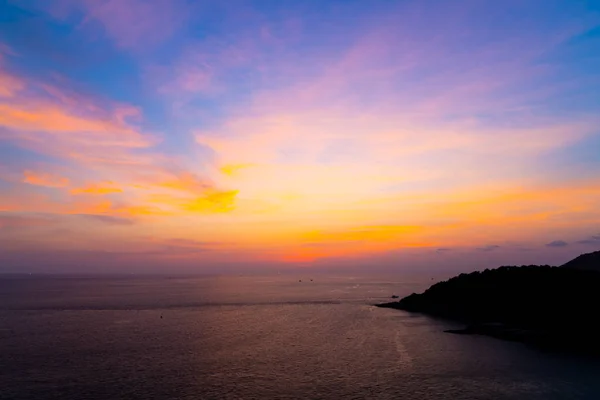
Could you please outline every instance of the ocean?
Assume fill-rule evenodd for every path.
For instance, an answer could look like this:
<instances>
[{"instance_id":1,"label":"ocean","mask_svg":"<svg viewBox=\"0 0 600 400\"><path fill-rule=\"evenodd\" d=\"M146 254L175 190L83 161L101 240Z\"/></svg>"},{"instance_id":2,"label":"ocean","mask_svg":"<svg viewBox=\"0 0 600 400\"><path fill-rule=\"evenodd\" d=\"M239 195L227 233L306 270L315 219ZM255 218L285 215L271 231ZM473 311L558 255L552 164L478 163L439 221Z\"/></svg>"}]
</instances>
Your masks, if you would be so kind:
<instances>
[{"instance_id":1,"label":"ocean","mask_svg":"<svg viewBox=\"0 0 600 400\"><path fill-rule=\"evenodd\" d=\"M521 344L484 337L446 334L443 330L460 326L450 322L396 310L375 308L371 305L389 300L392 294L401 296L421 291L433 283L429 277L310 274L311 272L270 276L155 277L125 276L118 277L18 276L0 278L0 399L329 399L547 399L600 399L600 361L593 359L541 352Z\"/></svg>"}]
</instances>

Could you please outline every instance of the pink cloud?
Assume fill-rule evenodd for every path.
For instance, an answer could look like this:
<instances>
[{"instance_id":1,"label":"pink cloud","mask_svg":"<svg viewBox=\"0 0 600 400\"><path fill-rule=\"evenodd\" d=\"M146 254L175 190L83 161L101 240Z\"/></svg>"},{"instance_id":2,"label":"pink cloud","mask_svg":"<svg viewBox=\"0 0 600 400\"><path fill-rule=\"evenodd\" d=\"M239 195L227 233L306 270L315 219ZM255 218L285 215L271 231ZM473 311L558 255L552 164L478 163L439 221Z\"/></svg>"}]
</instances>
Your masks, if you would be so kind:
<instances>
[{"instance_id":1,"label":"pink cloud","mask_svg":"<svg viewBox=\"0 0 600 400\"><path fill-rule=\"evenodd\" d=\"M61 87L52 83L32 80L10 74L0 67L0 77L7 77L13 82L19 82L21 90L11 90L10 97L4 100L0 96L0 139L26 149L67 161L68 168L73 171L73 187L68 179L46 169L20 165L18 174L8 166L2 166L1 177L13 184L28 184L29 190L9 198L4 193L0 194L3 209L15 209L34 212L69 213L75 212L112 215L166 215L161 206L145 202L138 186L148 184L152 194L170 193L174 190L181 191L194 198L205 199L212 205L215 194L225 193L208 180L183 167L176 158L164 155L154 146L158 143L156 136L143 131L139 126L143 117L139 108L127 104L113 103L82 95L69 90L70 82L61 78ZM58 198L34 200L31 192L40 191L36 186L53 187L71 187L72 191L64 191ZM98 195L110 194L115 199L115 203L94 203L89 200L79 201L63 196L92 197L79 194ZM182 212L181 208L188 203L181 205L166 205L174 212ZM233 195L227 204L233 204ZM27 170L20 176L23 167Z\"/></svg>"},{"instance_id":2,"label":"pink cloud","mask_svg":"<svg viewBox=\"0 0 600 400\"><path fill-rule=\"evenodd\" d=\"M213 69L208 65L204 63L191 63L180 64L174 67L153 67L148 70L147 76L151 85L156 87L158 92L170 96L185 96L196 93L206 93L215 91L215 77Z\"/></svg>"},{"instance_id":3,"label":"pink cloud","mask_svg":"<svg viewBox=\"0 0 600 400\"><path fill-rule=\"evenodd\" d=\"M48 11L57 18L66 19L75 11L80 11L84 13L84 18L80 26L84 28L97 23L102 27L106 34L110 38L120 47L129 49L138 48L143 48L162 43L174 35L189 18L191 11L186 0L63 0L48 7Z\"/></svg>"},{"instance_id":4,"label":"pink cloud","mask_svg":"<svg viewBox=\"0 0 600 400\"><path fill-rule=\"evenodd\" d=\"M13 97L18 91L22 90L24 86L23 82L19 79L11 75L5 74L0 71L0 97Z\"/></svg>"},{"instance_id":5,"label":"pink cloud","mask_svg":"<svg viewBox=\"0 0 600 400\"><path fill-rule=\"evenodd\" d=\"M140 109L127 105L96 101L92 98L73 93L68 90L69 82L61 79L61 88L51 83L40 82L11 74L0 66L0 128L0 139L8 140L35 151L68 158L123 155L133 149L150 147L156 143L156 137L142 131L135 123L141 119ZM9 96L3 100L2 95Z\"/></svg>"},{"instance_id":6,"label":"pink cloud","mask_svg":"<svg viewBox=\"0 0 600 400\"><path fill-rule=\"evenodd\" d=\"M289 41L275 38L271 33L271 27L267 25L260 25L239 31L233 30L227 37L219 36L210 36L186 46L179 57L170 65L155 66L148 68L147 73L149 84L155 87L159 93L177 96L179 102L184 102L198 94L221 94L229 90L233 89L228 81L231 75L243 70L250 72L245 78L260 80L270 78L269 72L274 66L287 63L284 57L277 57L278 51L284 51ZM236 10L234 15L244 15L240 10ZM229 24L236 24L230 20Z\"/></svg>"}]
</instances>

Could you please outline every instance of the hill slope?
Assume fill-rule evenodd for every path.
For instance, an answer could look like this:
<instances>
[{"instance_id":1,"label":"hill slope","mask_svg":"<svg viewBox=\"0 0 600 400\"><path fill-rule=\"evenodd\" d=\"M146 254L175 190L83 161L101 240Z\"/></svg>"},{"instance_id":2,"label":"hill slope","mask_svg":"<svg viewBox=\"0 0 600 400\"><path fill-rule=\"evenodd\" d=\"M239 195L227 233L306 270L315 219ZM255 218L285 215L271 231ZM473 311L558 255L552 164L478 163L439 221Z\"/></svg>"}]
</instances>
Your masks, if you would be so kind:
<instances>
[{"instance_id":1,"label":"hill slope","mask_svg":"<svg viewBox=\"0 0 600 400\"><path fill-rule=\"evenodd\" d=\"M581 255L578 257L561 266L561 267L566 268L600 271L600 251L590 253Z\"/></svg>"}]
</instances>

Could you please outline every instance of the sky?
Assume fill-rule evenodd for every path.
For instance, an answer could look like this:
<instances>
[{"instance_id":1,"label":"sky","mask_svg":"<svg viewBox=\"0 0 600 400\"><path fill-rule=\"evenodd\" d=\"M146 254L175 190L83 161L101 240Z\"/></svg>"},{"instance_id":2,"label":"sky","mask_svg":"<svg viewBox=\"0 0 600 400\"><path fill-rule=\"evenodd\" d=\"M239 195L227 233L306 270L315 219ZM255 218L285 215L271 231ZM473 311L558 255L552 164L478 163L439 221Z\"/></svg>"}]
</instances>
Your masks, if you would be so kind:
<instances>
[{"instance_id":1,"label":"sky","mask_svg":"<svg viewBox=\"0 0 600 400\"><path fill-rule=\"evenodd\" d=\"M0 0L0 272L203 272L329 268L367 271L459 268L474 269L516 264L561 264L581 253L600 250L600 1L356 0L253 1L119 0Z\"/></svg>"}]
</instances>

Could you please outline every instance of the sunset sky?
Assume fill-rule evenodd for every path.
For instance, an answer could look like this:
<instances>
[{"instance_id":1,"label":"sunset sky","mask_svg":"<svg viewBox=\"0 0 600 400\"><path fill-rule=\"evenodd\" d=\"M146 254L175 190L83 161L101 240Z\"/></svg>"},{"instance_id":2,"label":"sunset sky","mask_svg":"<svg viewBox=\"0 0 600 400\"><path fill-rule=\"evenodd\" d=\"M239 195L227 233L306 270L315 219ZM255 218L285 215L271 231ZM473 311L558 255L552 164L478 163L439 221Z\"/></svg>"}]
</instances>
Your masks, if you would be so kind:
<instances>
[{"instance_id":1,"label":"sunset sky","mask_svg":"<svg viewBox=\"0 0 600 400\"><path fill-rule=\"evenodd\" d=\"M381 269L466 267L483 268L507 264L543 263L560 264L580 253L600 250L600 1L553 1L308 0L216 1L154 0L6 0L0 2L0 272L61 272L224 271L232 269L313 267Z\"/></svg>"}]
</instances>

